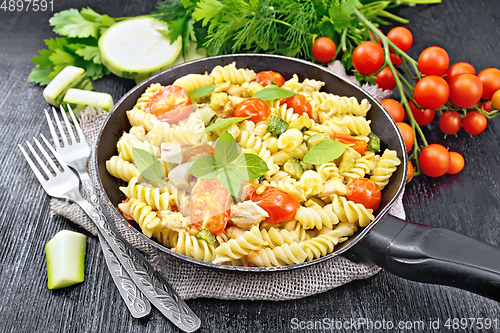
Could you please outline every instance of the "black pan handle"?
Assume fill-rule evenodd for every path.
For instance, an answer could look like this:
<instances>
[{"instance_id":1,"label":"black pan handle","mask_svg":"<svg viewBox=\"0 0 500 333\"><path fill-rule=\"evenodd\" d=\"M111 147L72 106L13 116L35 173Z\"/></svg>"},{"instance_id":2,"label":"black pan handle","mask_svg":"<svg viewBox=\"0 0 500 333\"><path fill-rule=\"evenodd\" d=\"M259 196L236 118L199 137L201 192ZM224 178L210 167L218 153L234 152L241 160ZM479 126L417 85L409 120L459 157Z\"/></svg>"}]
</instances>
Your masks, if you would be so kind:
<instances>
[{"instance_id":1,"label":"black pan handle","mask_svg":"<svg viewBox=\"0 0 500 333\"><path fill-rule=\"evenodd\" d=\"M419 282L452 286L472 292L500 302L500 248L473 239L452 231L405 221L391 215L387 215L372 228L364 238L347 252L345 256L350 259L366 259L380 266L390 272L403 278Z\"/></svg>"}]
</instances>

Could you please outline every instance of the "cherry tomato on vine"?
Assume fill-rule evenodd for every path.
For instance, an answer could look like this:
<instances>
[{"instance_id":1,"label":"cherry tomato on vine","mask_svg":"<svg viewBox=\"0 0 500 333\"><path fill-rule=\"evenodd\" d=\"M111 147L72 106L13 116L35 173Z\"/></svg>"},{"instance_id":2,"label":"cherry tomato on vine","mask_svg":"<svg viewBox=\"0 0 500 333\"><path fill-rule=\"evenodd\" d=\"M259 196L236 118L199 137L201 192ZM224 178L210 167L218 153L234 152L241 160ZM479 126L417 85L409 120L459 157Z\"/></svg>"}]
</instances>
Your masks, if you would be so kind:
<instances>
[{"instance_id":1,"label":"cherry tomato on vine","mask_svg":"<svg viewBox=\"0 0 500 333\"><path fill-rule=\"evenodd\" d=\"M411 180L414 174L414 168L411 162L409 160L408 162L408 169L407 176L406 180L407 182Z\"/></svg>"},{"instance_id":2,"label":"cherry tomato on vine","mask_svg":"<svg viewBox=\"0 0 500 333\"><path fill-rule=\"evenodd\" d=\"M410 100L409 104L412 114L415 120L419 126L426 126L432 122L435 116L436 112L434 109L421 109L417 108Z\"/></svg>"},{"instance_id":3,"label":"cherry tomato on vine","mask_svg":"<svg viewBox=\"0 0 500 333\"><path fill-rule=\"evenodd\" d=\"M500 89L493 94L493 95L491 99L492 105L496 109L500 109Z\"/></svg>"},{"instance_id":4,"label":"cherry tomato on vine","mask_svg":"<svg viewBox=\"0 0 500 333\"><path fill-rule=\"evenodd\" d=\"M444 75L447 71L449 66L449 57L447 52L443 48L435 46L431 46L422 51L419 57L418 62L418 67L421 73L425 75L433 75L440 76Z\"/></svg>"},{"instance_id":5,"label":"cherry tomato on vine","mask_svg":"<svg viewBox=\"0 0 500 333\"><path fill-rule=\"evenodd\" d=\"M462 125L462 119L458 112L454 111L446 111L440 116L439 121L439 126L442 132L449 135L456 134L460 129Z\"/></svg>"},{"instance_id":6,"label":"cherry tomato on vine","mask_svg":"<svg viewBox=\"0 0 500 333\"><path fill-rule=\"evenodd\" d=\"M442 78L438 76L433 75L429 75L419 80L415 86L414 90L414 94L415 102L420 106L424 108L435 109L442 107L445 104L449 97L449 86L447 82Z\"/></svg>"},{"instance_id":7,"label":"cherry tomato on vine","mask_svg":"<svg viewBox=\"0 0 500 333\"><path fill-rule=\"evenodd\" d=\"M492 102L490 101L486 101L482 103L479 107L481 110L481 107L484 111L491 112L493 109Z\"/></svg>"},{"instance_id":8,"label":"cherry tomato on vine","mask_svg":"<svg viewBox=\"0 0 500 333\"><path fill-rule=\"evenodd\" d=\"M477 135L481 133L486 129L487 125L487 117L482 114L476 111L470 111L472 112L468 112L466 116L463 120L463 126L465 131L469 134L473 135Z\"/></svg>"},{"instance_id":9,"label":"cherry tomato on vine","mask_svg":"<svg viewBox=\"0 0 500 333\"><path fill-rule=\"evenodd\" d=\"M382 71L375 76L375 82L378 86L380 88L384 90L391 90L395 88L396 86L396 82L394 77L389 67L385 67Z\"/></svg>"},{"instance_id":10,"label":"cherry tomato on vine","mask_svg":"<svg viewBox=\"0 0 500 333\"><path fill-rule=\"evenodd\" d=\"M373 181L367 178L356 178L351 181L348 186L348 194L346 198L347 200L364 205L367 209L371 209L375 210L379 207L381 200L381 191L379 185Z\"/></svg>"},{"instance_id":11,"label":"cherry tomato on vine","mask_svg":"<svg viewBox=\"0 0 500 333\"><path fill-rule=\"evenodd\" d=\"M374 41L365 41L357 46L354 51L352 57L353 65L357 71L362 74L366 75L374 73L379 70L382 65L384 61L384 53L382 47Z\"/></svg>"},{"instance_id":12,"label":"cherry tomato on vine","mask_svg":"<svg viewBox=\"0 0 500 333\"><path fill-rule=\"evenodd\" d=\"M392 41L396 46L404 52L408 51L411 47L413 43L413 36L412 34L407 28L403 27L395 27L389 31L387 35L388 39ZM392 47L390 50L393 51Z\"/></svg>"},{"instance_id":13,"label":"cherry tomato on vine","mask_svg":"<svg viewBox=\"0 0 500 333\"><path fill-rule=\"evenodd\" d=\"M449 152L450 158L450 164L449 168L447 172L449 174L456 174L460 172L464 167L464 159L461 154L460 154L456 152L450 152L452 151Z\"/></svg>"},{"instance_id":14,"label":"cherry tomato on vine","mask_svg":"<svg viewBox=\"0 0 500 333\"><path fill-rule=\"evenodd\" d=\"M428 176L433 177L438 177L443 175L449 170L450 162L450 155L447 149L443 146L439 144L431 144L424 148L423 148L419 156L419 162L422 172Z\"/></svg>"},{"instance_id":15,"label":"cherry tomato on vine","mask_svg":"<svg viewBox=\"0 0 500 333\"><path fill-rule=\"evenodd\" d=\"M152 95L149 99L144 112L153 114L160 120L171 124L175 124L189 116L191 112L191 100L186 90L180 87L172 85L169 85L161 88Z\"/></svg>"},{"instance_id":16,"label":"cherry tomato on vine","mask_svg":"<svg viewBox=\"0 0 500 333\"><path fill-rule=\"evenodd\" d=\"M395 123L401 133L406 147L406 152L410 151L414 144L415 136L415 135L411 126L407 124L402 122Z\"/></svg>"},{"instance_id":17,"label":"cherry tomato on vine","mask_svg":"<svg viewBox=\"0 0 500 333\"><path fill-rule=\"evenodd\" d=\"M263 100L254 98L250 98L243 101L236 106L234 114L234 117L245 117L250 116L249 120L256 122L263 120L269 117L271 112L269 107L267 103Z\"/></svg>"},{"instance_id":18,"label":"cherry tomato on vine","mask_svg":"<svg viewBox=\"0 0 500 333\"><path fill-rule=\"evenodd\" d=\"M276 84L280 87L285 83L285 79L283 77L280 73L269 70L270 71L262 71L256 74L256 81L263 85L264 86L266 86L272 83L272 82Z\"/></svg>"},{"instance_id":19,"label":"cherry tomato on vine","mask_svg":"<svg viewBox=\"0 0 500 333\"><path fill-rule=\"evenodd\" d=\"M500 89L500 70L495 68L488 68L480 72L477 76L483 84L483 90L482 99L490 100L495 92Z\"/></svg>"},{"instance_id":20,"label":"cherry tomato on vine","mask_svg":"<svg viewBox=\"0 0 500 333\"><path fill-rule=\"evenodd\" d=\"M382 41L380 37L377 35L378 36L374 36L372 32L370 30L369 34L371 38L379 44L382 45ZM380 29L379 30L382 34L382 31Z\"/></svg>"},{"instance_id":21,"label":"cherry tomato on vine","mask_svg":"<svg viewBox=\"0 0 500 333\"><path fill-rule=\"evenodd\" d=\"M314 42L312 48L312 54L315 59L320 62L326 63L331 61L334 57L336 53L336 46L334 42L330 38L326 37L318 37Z\"/></svg>"},{"instance_id":22,"label":"cherry tomato on vine","mask_svg":"<svg viewBox=\"0 0 500 333\"><path fill-rule=\"evenodd\" d=\"M459 62L450 66L446 73L445 80L449 82L452 78L461 74L471 74L476 75L476 71L472 65L468 63L464 62Z\"/></svg>"},{"instance_id":23,"label":"cherry tomato on vine","mask_svg":"<svg viewBox=\"0 0 500 333\"><path fill-rule=\"evenodd\" d=\"M306 112L311 119L312 117L312 106L307 100L304 95L300 94L296 94L296 95L286 98L284 101L287 105L288 108L292 108L294 113L301 115Z\"/></svg>"},{"instance_id":24,"label":"cherry tomato on vine","mask_svg":"<svg viewBox=\"0 0 500 333\"><path fill-rule=\"evenodd\" d=\"M459 107L464 108L469 108L473 106L479 102L483 93L483 86L479 78L472 74L461 74L454 77L449 80L449 88L450 92L449 97L449 101L453 104Z\"/></svg>"},{"instance_id":25,"label":"cherry tomato on vine","mask_svg":"<svg viewBox=\"0 0 500 333\"><path fill-rule=\"evenodd\" d=\"M383 107L387 110L394 120L396 122L401 122L404 120L405 112L403 106L397 101L393 99L385 99L380 102Z\"/></svg>"},{"instance_id":26,"label":"cherry tomato on vine","mask_svg":"<svg viewBox=\"0 0 500 333\"><path fill-rule=\"evenodd\" d=\"M398 66L402 64L402 62L401 58L392 53L390 53L390 59L393 65Z\"/></svg>"},{"instance_id":27,"label":"cherry tomato on vine","mask_svg":"<svg viewBox=\"0 0 500 333\"><path fill-rule=\"evenodd\" d=\"M190 204L190 220L192 225L194 225L199 231L203 228L208 229L212 234L217 235L221 234L224 231L230 216L230 193L222 184L214 180L201 179L193 189Z\"/></svg>"}]
</instances>

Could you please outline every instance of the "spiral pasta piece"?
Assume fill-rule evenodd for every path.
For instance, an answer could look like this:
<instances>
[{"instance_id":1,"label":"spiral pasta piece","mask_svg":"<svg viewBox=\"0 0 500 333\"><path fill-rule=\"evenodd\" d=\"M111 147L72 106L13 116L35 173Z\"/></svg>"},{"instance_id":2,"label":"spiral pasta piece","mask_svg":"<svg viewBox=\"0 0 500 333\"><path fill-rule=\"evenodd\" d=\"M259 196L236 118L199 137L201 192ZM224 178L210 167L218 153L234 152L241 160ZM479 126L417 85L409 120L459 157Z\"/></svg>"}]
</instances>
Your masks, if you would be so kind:
<instances>
[{"instance_id":1,"label":"spiral pasta piece","mask_svg":"<svg viewBox=\"0 0 500 333\"><path fill-rule=\"evenodd\" d=\"M323 187L323 180L321 176L315 171L311 170L306 170L302 175L299 182L301 187L304 191L307 198L311 196L315 195L322 191Z\"/></svg>"},{"instance_id":2,"label":"spiral pasta piece","mask_svg":"<svg viewBox=\"0 0 500 333\"><path fill-rule=\"evenodd\" d=\"M343 176L339 173L339 170L336 164L332 162L328 162L317 166L316 167L317 172L325 182L329 180L330 179L339 179L343 180Z\"/></svg>"},{"instance_id":3,"label":"spiral pasta piece","mask_svg":"<svg viewBox=\"0 0 500 333\"><path fill-rule=\"evenodd\" d=\"M245 231L243 235L239 236L235 239L231 239L224 243L219 245L216 249L215 253L216 255L213 261L215 263L221 263L229 261L233 259L240 259L248 254L252 250L257 250L269 243L263 240L262 235L258 227L254 225L249 231Z\"/></svg>"},{"instance_id":4,"label":"spiral pasta piece","mask_svg":"<svg viewBox=\"0 0 500 333\"><path fill-rule=\"evenodd\" d=\"M289 245L295 242L299 241L298 235L294 231L290 231L285 229L279 229L271 227L269 230L263 229L261 231L262 237L264 241L268 243L268 246L272 249L278 246L285 244Z\"/></svg>"},{"instance_id":5,"label":"spiral pasta piece","mask_svg":"<svg viewBox=\"0 0 500 333\"><path fill-rule=\"evenodd\" d=\"M375 167L375 153L370 151L366 151L364 156L357 159L354 166L350 168L344 173L341 175L346 179L344 180L350 181L357 178L364 178L365 175L371 172Z\"/></svg>"},{"instance_id":6,"label":"spiral pasta piece","mask_svg":"<svg viewBox=\"0 0 500 333\"><path fill-rule=\"evenodd\" d=\"M283 225L283 229L285 229L291 232L294 231L298 238L298 242L301 242L312 238L317 236L318 234L318 230L316 229L305 229L296 219L293 221L288 222Z\"/></svg>"},{"instance_id":7,"label":"spiral pasta piece","mask_svg":"<svg viewBox=\"0 0 500 333\"><path fill-rule=\"evenodd\" d=\"M376 163L371 176L370 177L371 180L378 184L381 190L389 183L389 179L396 170L397 166L401 164L400 160L397 156L397 152L393 150L386 149L382 155Z\"/></svg>"},{"instance_id":8,"label":"spiral pasta piece","mask_svg":"<svg viewBox=\"0 0 500 333\"><path fill-rule=\"evenodd\" d=\"M137 222L141 229L144 235L151 238L156 228L159 226L161 227L160 223L161 221L156 212L152 210L152 208L145 203L137 199L132 198L127 202L125 202L118 205L124 214L130 216Z\"/></svg>"},{"instance_id":9,"label":"spiral pasta piece","mask_svg":"<svg viewBox=\"0 0 500 333\"><path fill-rule=\"evenodd\" d=\"M356 203L352 201L348 201L345 197L336 195L331 195L331 204L325 206L324 209L331 209L335 214L341 222L346 222L357 225L361 227L367 226L374 218L372 209L368 209L361 204Z\"/></svg>"},{"instance_id":10,"label":"spiral pasta piece","mask_svg":"<svg viewBox=\"0 0 500 333\"><path fill-rule=\"evenodd\" d=\"M216 66L210 74L210 77L213 78L215 84L223 83L225 82L229 82L233 84L237 84L241 85L245 82L249 82L254 80L256 76L255 72L253 70L237 68L235 62L232 63L225 66Z\"/></svg>"},{"instance_id":11,"label":"spiral pasta piece","mask_svg":"<svg viewBox=\"0 0 500 333\"><path fill-rule=\"evenodd\" d=\"M128 186L119 188L128 198L132 198L137 199L144 202L148 205L154 210L169 210L169 193L167 187L159 188L146 183L142 184L138 184L138 179L134 176L129 182Z\"/></svg>"},{"instance_id":12,"label":"spiral pasta piece","mask_svg":"<svg viewBox=\"0 0 500 333\"><path fill-rule=\"evenodd\" d=\"M146 136L146 133L144 127L140 126L132 126L129 132L129 134L136 138L136 139L140 141L144 141Z\"/></svg>"},{"instance_id":13,"label":"spiral pasta piece","mask_svg":"<svg viewBox=\"0 0 500 333\"><path fill-rule=\"evenodd\" d=\"M303 263L307 257L306 252L302 249L298 243L286 244L278 246L273 249L269 248L270 247L263 248L257 251L252 251L247 257L247 262L259 267L272 267L295 264Z\"/></svg>"},{"instance_id":14,"label":"spiral pasta piece","mask_svg":"<svg viewBox=\"0 0 500 333\"><path fill-rule=\"evenodd\" d=\"M329 117L331 117L348 114L365 117L371 106L368 101L369 100L364 99L360 102L354 97L350 97L340 96L324 92L313 92L305 95L306 98L316 112L322 111Z\"/></svg>"},{"instance_id":15,"label":"spiral pasta piece","mask_svg":"<svg viewBox=\"0 0 500 333\"><path fill-rule=\"evenodd\" d=\"M279 149L281 149L285 151L292 151L299 147L300 143L301 145L303 141L303 135L301 131L297 129L293 128L286 130L283 134L282 133L278 139L277 144Z\"/></svg>"},{"instance_id":16,"label":"spiral pasta piece","mask_svg":"<svg viewBox=\"0 0 500 333\"><path fill-rule=\"evenodd\" d=\"M213 83L214 82L213 78L207 75L203 74L189 74L175 80L172 85L178 86L183 88L189 93L199 88Z\"/></svg>"},{"instance_id":17,"label":"spiral pasta piece","mask_svg":"<svg viewBox=\"0 0 500 333\"><path fill-rule=\"evenodd\" d=\"M277 116L286 122L289 123L295 120L299 117L299 114L295 113L294 112L293 108L288 108L286 103L280 104L280 99L273 101L270 108L271 112L271 114L273 114Z\"/></svg>"},{"instance_id":18,"label":"spiral pasta piece","mask_svg":"<svg viewBox=\"0 0 500 333\"><path fill-rule=\"evenodd\" d=\"M215 257L215 251L216 247L214 245L210 244L203 240L197 238L191 235L187 232L179 232L177 236L177 241L175 246L172 250L175 252L182 254L195 259L202 260L208 262L212 262Z\"/></svg>"},{"instance_id":19,"label":"spiral pasta piece","mask_svg":"<svg viewBox=\"0 0 500 333\"><path fill-rule=\"evenodd\" d=\"M245 131L242 131L238 142L242 148L247 149L251 149L257 152L257 153L266 163L269 170L267 174L274 174L279 171L279 167L275 164L270 152L263 143L262 139L253 133Z\"/></svg>"},{"instance_id":20,"label":"spiral pasta piece","mask_svg":"<svg viewBox=\"0 0 500 333\"><path fill-rule=\"evenodd\" d=\"M292 195L296 199L300 202L304 202L306 199L305 191L301 187L299 182L288 175L288 177L282 179L269 181L265 180L261 183L267 186L271 186L275 187Z\"/></svg>"},{"instance_id":21,"label":"spiral pasta piece","mask_svg":"<svg viewBox=\"0 0 500 333\"><path fill-rule=\"evenodd\" d=\"M135 107L133 109L126 112L128 118L131 126L142 126L146 131L150 131L155 125L160 123L156 116L150 113L147 113ZM169 123L164 123L167 125Z\"/></svg>"},{"instance_id":22,"label":"spiral pasta piece","mask_svg":"<svg viewBox=\"0 0 500 333\"><path fill-rule=\"evenodd\" d=\"M324 227L331 229L334 225L339 223L339 219L336 214L332 210L328 208L306 207L301 206L297 211L295 218L302 226L305 229L311 229L315 228L320 230Z\"/></svg>"},{"instance_id":23,"label":"spiral pasta piece","mask_svg":"<svg viewBox=\"0 0 500 333\"><path fill-rule=\"evenodd\" d=\"M135 166L135 165L127 161L119 156L112 156L106 163L106 168L109 173L113 176L121 179L128 182L134 177L139 178L140 174L139 170Z\"/></svg>"},{"instance_id":24,"label":"spiral pasta piece","mask_svg":"<svg viewBox=\"0 0 500 333\"><path fill-rule=\"evenodd\" d=\"M149 143L136 140L128 140L120 139L117 144L118 153L120 157L127 161L132 161L133 159L132 149L135 148L141 149L148 152L156 157L160 157L160 149L156 146L149 144Z\"/></svg>"},{"instance_id":25,"label":"spiral pasta piece","mask_svg":"<svg viewBox=\"0 0 500 333\"><path fill-rule=\"evenodd\" d=\"M158 242L163 245L170 248L175 247L177 243L178 236L178 232L165 228L156 228L153 232L152 237L157 239Z\"/></svg>"},{"instance_id":26,"label":"spiral pasta piece","mask_svg":"<svg viewBox=\"0 0 500 333\"><path fill-rule=\"evenodd\" d=\"M155 84L151 84L139 98L136 103L134 107L135 108L141 111L145 110L150 97L155 93L163 87L160 83L153 83Z\"/></svg>"},{"instance_id":27,"label":"spiral pasta piece","mask_svg":"<svg viewBox=\"0 0 500 333\"><path fill-rule=\"evenodd\" d=\"M307 253L307 260L310 260L319 258L333 252L336 245L344 240L349 236L352 236L357 229L355 225L348 223L339 223L334 229L310 239L300 243L301 248Z\"/></svg>"}]
</instances>

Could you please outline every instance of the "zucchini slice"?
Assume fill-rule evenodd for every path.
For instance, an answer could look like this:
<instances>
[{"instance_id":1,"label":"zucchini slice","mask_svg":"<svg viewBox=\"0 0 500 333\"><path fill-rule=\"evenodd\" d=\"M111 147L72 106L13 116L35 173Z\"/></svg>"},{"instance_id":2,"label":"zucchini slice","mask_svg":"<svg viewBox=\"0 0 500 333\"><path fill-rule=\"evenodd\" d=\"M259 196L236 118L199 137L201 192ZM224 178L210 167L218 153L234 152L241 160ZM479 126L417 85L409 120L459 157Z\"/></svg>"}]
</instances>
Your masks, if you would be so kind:
<instances>
[{"instance_id":1,"label":"zucchini slice","mask_svg":"<svg viewBox=\"0 0 500 333\"><path fill-rule=\"evenodd\" d=\"M369 140L367 148L369 151L376 152L380 151L380 138L376 135L374 133L370 133L368 137L369 137Z\"/></svg>"},{"instance_id":2,"label":"zucchini slice","mask_svg":"<svg viewBox=\"0 0 500 333\"><path fill-rule=\"evenodd\" d=\"M109 28L105 32L100 38L98 42L103 64L113 73L120 77L134 79L137 83L171 66L180 54L182 42L180 36L174 43L170 44L170 40L158 31L157 29L167 30L169 28L163 23L150 17L142 16L125 20L114 24Z\"/></svg>"},{"instance_id":3,"label":"zucchini slice","mask_svg":"<svg viewBox=\"0 0 500 333\"><path fill-rule=\"evenodd\" d=\"M64 105L68 103L74 112L80 112L88 106L96 106L109 112L114 106L113 100L111 95L105 93L75 89L68 89L68 90L63 100Z\"/></svg>"},{"instance_id":4,"label":"zucchini slice","mask_svg":"<svg viewBox=\"0 0 500 333\"><path fill-rule=\"evenodd\" d=\"M272 134L278 137L285 132L288 128L289 124L277 116L273 114L270 119L268 124L267 131Z\"/></svg>"},{"instance_id":5,"label":"zucchini slice","mask_svg":"<svg viewBox=\"0 0 500 333\"><path fill-rule=\"evenodd\" d=\"M322 132L309 137L306 141L306 145L308 149L310 149L318 143L326 138L328 138L327 137L326 133Z\"/></svg>"},{"instance_id":6,"label":"zucchini slice","mask_svg":"<svg viewBox=\"0 0 500 333\"><path fill-rule=\"evenodd\" d=\"M92 84L84 69L73 66L67 66L60 72L56 76L47 86L43 91L43 95L46 101L53 106L59 106L61 103L68 89L73 88L87 90L91 91L93 88Z\"/></svg>"},{"instance_id":7,"label":"zucchini slice","mask_svg":"<svg viewBox=\"0 0 500 333\"><path fill-rule=\"evenodd\" d=\"M212 123L214 122L217 117L217 113L213 110L209 104L205 104L197 109L197 112L200 118L203 122L206 127L207 127Z\"/></svg>"},{"instance_id":8,"label":"zucchini slice","mask_svg":"<svg viewBox=\"0 0 500 333\"><path fill-rule=\"evenodd\" d=\"M304 173L304 169L302 165L298 159L294 157L291 157L283 166L284 170L288 173L294 178L298 180L302 175Z\"/></svg>"}]
</instances>

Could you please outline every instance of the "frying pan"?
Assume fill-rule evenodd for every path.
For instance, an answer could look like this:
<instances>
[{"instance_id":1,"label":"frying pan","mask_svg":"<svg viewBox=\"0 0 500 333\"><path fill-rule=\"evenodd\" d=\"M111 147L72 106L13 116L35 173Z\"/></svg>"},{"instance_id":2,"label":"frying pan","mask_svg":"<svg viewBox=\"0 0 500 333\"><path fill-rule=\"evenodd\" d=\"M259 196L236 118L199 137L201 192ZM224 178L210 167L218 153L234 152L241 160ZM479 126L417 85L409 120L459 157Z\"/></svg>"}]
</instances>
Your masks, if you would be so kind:
<instances>
[{"instance_id":1,"label":"frying pan","mask_svg":"<svg viewBox=\"0 0 500 333\"><path fill-rule=\"evenodd\" d=\"M96 144L95 168L98 176L98 185L105 203L111 206L113 212L130 230L150 244L171 255L193 263L221 270L248 272L263 272L284 271L306 267L342 255L354 261L369 260L392 273L404 278L420 282L453 286L466 290L500 301L500 249L451 231L401 220L387 213L402 191L405 184L407 171L407 155L402 137L390 115L385 111L377 101L358 87L320 66L302 60L275 55L241 54L205 58L180 65L166 70L137 85L120 100L103 123ZM372 106L366 117L371 120L372 131L380 136L382 145L396 151L402 162L383 191L381 205L374 213L376 217L368 226L359 230L346 241L338 245L333 253L317 259L300 264L269 268L253 267L239 267L208 263L179 254L143 235L138 225L124 218L117 207L125 197L118 187L124 185L122 181L110 176L105 167L106 160L117 153L116 143L123 133L131 128L126 115L126 111L132 109L136 101L149 85L157 82L163 85L172 84L174 80L186 74L210 72L217 65L225 65L236 61L237 68L249 68L257 72L264 70L273 70L282 74L285 79L290 79L294 73L302 80L306 78L320 80L326 83L322 90L342 96L353 96L360 100L366 98Z\"/></svg>"}]
</instances>

